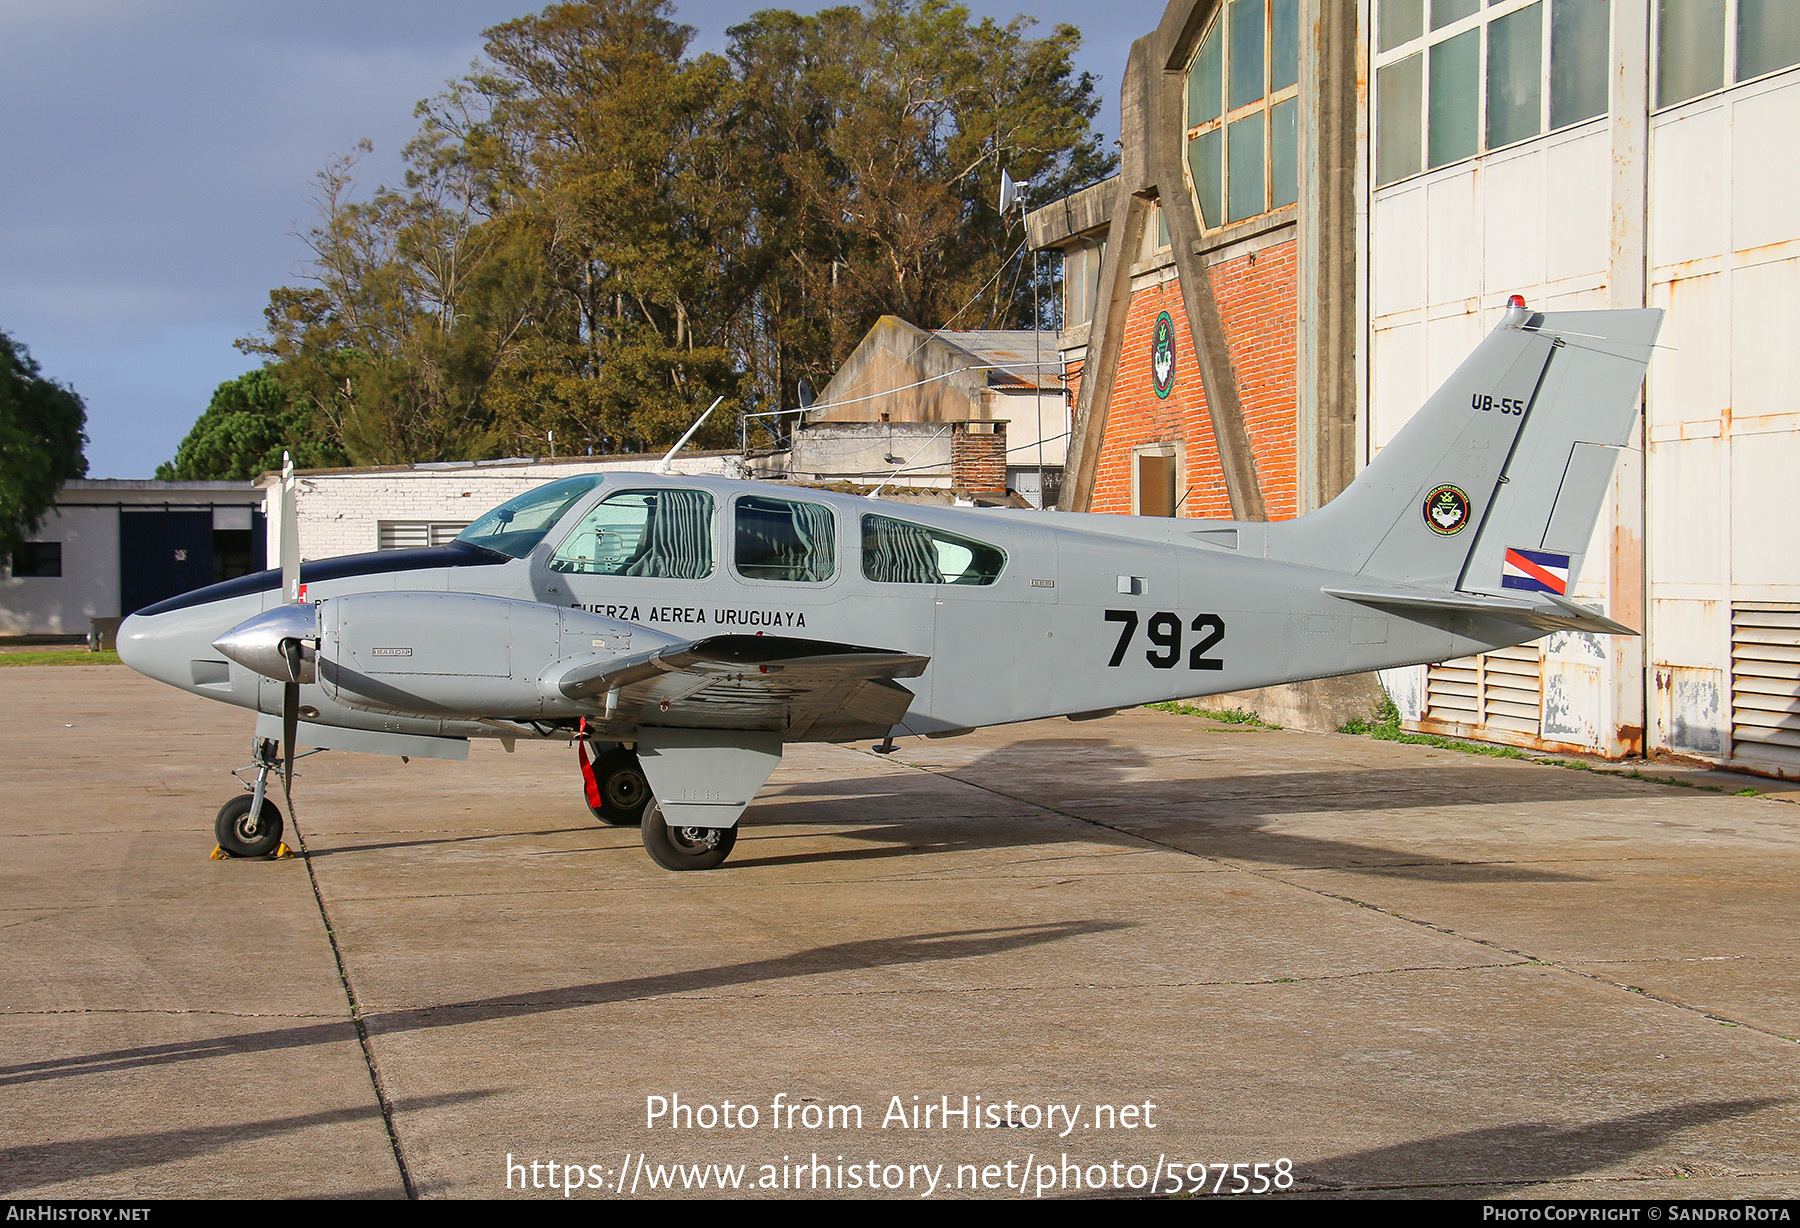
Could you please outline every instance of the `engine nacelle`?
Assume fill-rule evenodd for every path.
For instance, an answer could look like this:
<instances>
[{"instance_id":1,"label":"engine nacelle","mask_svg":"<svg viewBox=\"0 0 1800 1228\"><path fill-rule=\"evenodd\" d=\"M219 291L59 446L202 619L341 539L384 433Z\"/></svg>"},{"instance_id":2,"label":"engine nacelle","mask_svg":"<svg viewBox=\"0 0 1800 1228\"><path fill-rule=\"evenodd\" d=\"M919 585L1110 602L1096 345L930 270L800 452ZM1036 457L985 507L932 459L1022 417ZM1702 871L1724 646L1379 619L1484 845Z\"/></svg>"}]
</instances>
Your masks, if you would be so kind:
<instances>
[{"instance_id":1,"label":"engine nacelle","mask_svg":"<svg viewBox=\"0 0 1800 1228\"><path fill-rule=\"evenodd\" d=\"M386 714L441 718L533 720L576 716L591 711L542 681L550 666L566 667L576 659L604 661L681 642L677 638L640 626L570 608L475 594L416 592L353 594L319 601L318 681L332 699L349 707Z\"/></svg>"}]
</instances>

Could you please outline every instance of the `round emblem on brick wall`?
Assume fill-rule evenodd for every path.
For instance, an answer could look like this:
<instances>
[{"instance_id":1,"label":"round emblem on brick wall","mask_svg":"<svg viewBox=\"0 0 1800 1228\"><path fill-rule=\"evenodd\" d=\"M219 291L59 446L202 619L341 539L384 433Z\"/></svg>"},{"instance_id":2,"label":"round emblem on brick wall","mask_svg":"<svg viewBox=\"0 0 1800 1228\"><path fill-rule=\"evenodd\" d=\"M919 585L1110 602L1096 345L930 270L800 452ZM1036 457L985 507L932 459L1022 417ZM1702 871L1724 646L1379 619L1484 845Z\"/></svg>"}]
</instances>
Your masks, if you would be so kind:
<instances>
[{"instance_id":1,"label":"round emblem on brick wall","mask_svg":"<svg viewBox=\"0 0 1800 1228\"><path fill-rule=\"evenodd\" d=\"M1175 334L1170 314L1165 311L1160 314L1155 322L1151 347L1151 358L1154 389L1159 398L1167 397L1174 385L1176 366Z\"/></svg>"}]
</instances>

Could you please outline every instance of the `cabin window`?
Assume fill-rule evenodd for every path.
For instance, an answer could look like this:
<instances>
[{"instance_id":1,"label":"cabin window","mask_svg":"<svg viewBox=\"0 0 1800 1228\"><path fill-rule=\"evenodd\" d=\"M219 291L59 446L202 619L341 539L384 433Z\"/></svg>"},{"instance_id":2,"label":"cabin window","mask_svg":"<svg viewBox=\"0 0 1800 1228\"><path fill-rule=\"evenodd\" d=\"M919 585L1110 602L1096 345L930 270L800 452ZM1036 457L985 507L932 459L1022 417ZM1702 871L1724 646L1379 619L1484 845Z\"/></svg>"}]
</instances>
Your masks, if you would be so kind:
<instances>
[{"instance_id":1,"label":"cabin window","mask_svg":"<svg viewBox=\"0 0 1800 1228\"><path fill-rule=\"evenodd\" d=\"M954 584L983 586L993 584L1005 566L1005 554L999 548L957 535L884 516L870 514L862 517L863 573L868 580L887 583Z\"/></svg>"},{"instance_id":2,"label":"cabin window","mask_svg":"<svg viewBox=\"0 0 1800 1228\"><path fill-rule=\"evenodd\" d=\"M835 574L835 515L830 507L814 503L748 495L737 501L735 517L735 556L737 572L747 579L823 583Z\"/></svg>"},{"instance_id":3,"label":"cabin window","mask_svg":"<svg viewBox=\"0 0 1800 1228\"><path fill-rule=\"evenodd\" d=\"M709 493L694 490L664 489L625 492L609 497L590 511L559 548L549 564L552 571L578 574L697 579L710 575L713 569L713 500Z\"/></svg>"},{"instance_id":4,"label":"cabin window","mask_svg":"<svg viewBox=\"0 0 1800 1228\"><path fill-rule=\"evenodd\" d=\"M572 505L602 483L602 475L584 475L546 484L514 498L484 514L457 536L456 541L477 545L518 559L529 555Z\"/></svg>"}]
</instances>

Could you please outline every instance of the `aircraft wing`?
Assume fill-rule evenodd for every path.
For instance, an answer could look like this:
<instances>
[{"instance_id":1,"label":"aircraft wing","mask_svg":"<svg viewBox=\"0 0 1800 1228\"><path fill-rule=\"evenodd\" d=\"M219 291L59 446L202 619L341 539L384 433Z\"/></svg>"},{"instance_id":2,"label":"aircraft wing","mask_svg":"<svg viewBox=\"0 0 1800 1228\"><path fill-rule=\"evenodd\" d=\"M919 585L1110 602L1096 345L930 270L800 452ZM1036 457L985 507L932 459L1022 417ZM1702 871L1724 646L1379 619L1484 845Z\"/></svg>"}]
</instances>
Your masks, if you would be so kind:
<instances>
[{"instance_id":1,"label":"aircraft wing","mask_svg":"<svg viewBox=\"0 0 1800 1228\"><path fill-rule=\"evenodd\" d=\"M596 708L589 726L632 728L640 726L777 731L787 740L833 741L882 735L902 719L915 696L893 679L919 676L929 662L929 657L882 649L781 636L725 635L667 645L623 658L574 660L551 681L564 697Z\"/></svg>"}]
</instances>

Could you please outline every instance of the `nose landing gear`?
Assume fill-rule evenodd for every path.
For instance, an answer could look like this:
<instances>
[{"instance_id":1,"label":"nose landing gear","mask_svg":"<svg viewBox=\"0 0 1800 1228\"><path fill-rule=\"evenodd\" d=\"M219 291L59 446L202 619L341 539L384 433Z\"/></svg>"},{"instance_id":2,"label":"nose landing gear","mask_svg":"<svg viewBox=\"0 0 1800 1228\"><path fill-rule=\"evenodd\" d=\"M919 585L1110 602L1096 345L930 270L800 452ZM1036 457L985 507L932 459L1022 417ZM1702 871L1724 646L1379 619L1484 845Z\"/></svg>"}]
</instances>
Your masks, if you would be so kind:
<instances>
[{"instance_id":1,"label":"nose landing gear","mask_svg":"<svg viewBox=\"0 0 1800 1228\"><path fill-rule=\"evenodd\" d=\"M269 773L281 765L280 747L276 739L253 739L253 763L233 772L250 791L248 795L234 797L222 806L215 819L216 859L282 857L294 855L282 841L284 825L282 813L267 795ZM241 772L256 771L254 782L242 780Z\"/></svg>"}]
</instances>

